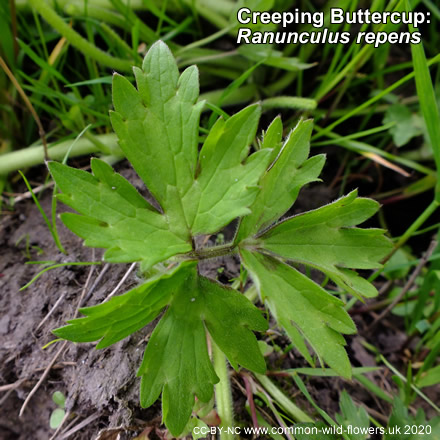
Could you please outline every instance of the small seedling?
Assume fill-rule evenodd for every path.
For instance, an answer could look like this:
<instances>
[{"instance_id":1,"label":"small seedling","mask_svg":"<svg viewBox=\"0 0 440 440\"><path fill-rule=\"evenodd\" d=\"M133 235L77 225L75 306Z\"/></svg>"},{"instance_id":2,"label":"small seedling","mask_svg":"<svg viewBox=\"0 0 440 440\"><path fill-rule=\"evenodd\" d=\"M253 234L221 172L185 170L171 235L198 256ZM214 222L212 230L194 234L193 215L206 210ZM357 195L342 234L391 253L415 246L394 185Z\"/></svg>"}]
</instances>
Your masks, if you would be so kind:
<instances>
[{"instance_id":1,"label":"small seedling","mask_svg":"<svg viewBox=\"0 0 440 440\"><path fill-rule=\"evenodd\" d=\"M323 154L308 159L312 120L301 120L283 142L281 119L276 117L263 136L256 151L250 154L250 146L256 136L261 110L258 104L247 107L230 118L219 118L211 129L199 152L199 121L204 102L199 101L198 69L190 66L180 76L175 60L165 44L159 41L151 47L141 68L134 68L137 89L124 77L114 74L112 123L122 150L155 199L151 204L140 195L132 185L102 160L92 159L92 174L53 161L48 166L62 194L56 196L80 214L65 213L60 216L66 226L85 240L87 246L105 248L104 260L114 263L139 262L143 273L155 267L155 275L131 290L102 304L80 310L85 317L69 321L68 325L53 331L57 336L76 342L99 341L97 349L107 347L139 330L165 311L150 338L138 374L141 378L140 402L143 407L151 406L161 394L164 422L174 436L181 434L189 421L196 399L207 403L213 396L213 385L219 381L208 352L207 334L223 352L236 370L240 366L264 374L266 365L254 332L264 332L268 326L263 314L241 293L200 275L197 268L198 261L236 253L257 287L261 298L308 362L315 365L309 349L313 349L321 364L327 364L340 375L349 378L351 369L342 334L353 334L356 329L341 300L304 275L298 268L302 265L321 271L343 290L359 298L376 296L377 290L352 269L379 269L379 261L392 249L382 230L355 228L379 210L378 202L358 197L355 191L324 207L280 221L296 200L301 187L318 179L325 160ZM197 235L217 233L238 217L239 225L233 242L199 249L194 244Z\"/></svg>"},{"instance_id":2,"label":"small seedling","mask_svg":"<svg viewBox=\"0 0 440 440\"><path fill-rule=\"evenodd\" d=\"M52 400L54 401L57 406L57 408L52 411L50 418L50 429L57 429L62 422L65 416L65 397L63 393L59 391L55 391L52 396Z\"/></svg>"}]
</instances>

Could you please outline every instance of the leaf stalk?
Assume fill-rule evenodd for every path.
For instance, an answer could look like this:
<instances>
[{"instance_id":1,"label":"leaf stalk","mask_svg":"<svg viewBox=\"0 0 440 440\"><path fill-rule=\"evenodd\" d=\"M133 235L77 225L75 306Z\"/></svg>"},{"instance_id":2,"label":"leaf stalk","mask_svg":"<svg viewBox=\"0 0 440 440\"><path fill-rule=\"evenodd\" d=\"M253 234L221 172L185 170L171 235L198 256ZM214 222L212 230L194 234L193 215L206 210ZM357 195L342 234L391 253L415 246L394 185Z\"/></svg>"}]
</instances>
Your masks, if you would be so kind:
<instances>
[{"instance_id":1,"label":"leaf stalk","mask_svg":"<svg viewBox=\"0 0 440 440\"><path fill-rule=\"evenodd\" d=\"M224 428L221 434L221 440L234 440L235 436L227 429L234 427L234 422L232 402L232 396L230 380L225 356L222 350L211 339L213 354L215 371L220 380L215 386L215 396L217 411L221 421L221 427Z\"/></svg>"},{"instance_id":2,"label":"leaf stalk","mask_svg":"<svg viewBox=\"0 0 440 440\"><path fill-rule=\"evenodd\" d=\"M233 244L226 244L228 245L223 245L199 249L183 254L182 259L187 260L203 260L220 257L222 256L231 255L237 252L237 246Z\"/></svg>"}]
</instances>

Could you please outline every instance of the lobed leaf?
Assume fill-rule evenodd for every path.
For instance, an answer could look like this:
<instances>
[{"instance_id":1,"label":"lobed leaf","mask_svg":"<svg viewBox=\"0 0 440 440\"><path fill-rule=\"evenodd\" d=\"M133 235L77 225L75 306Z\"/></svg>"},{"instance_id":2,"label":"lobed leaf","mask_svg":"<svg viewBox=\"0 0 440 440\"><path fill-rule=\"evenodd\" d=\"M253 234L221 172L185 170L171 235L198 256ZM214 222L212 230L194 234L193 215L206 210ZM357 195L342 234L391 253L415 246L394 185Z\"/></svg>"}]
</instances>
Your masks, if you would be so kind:
<instances>
[{"instance_id":1,"label":"lobed leaf","mask_svg":"<svg viewBox=\"0 0 440 440\"><path fill-rule=\"evenodd\" d=\"M58 336L76 342L88 342L100 340L96 348L104 348L123 339L148 324L169 304L168 309L155 329L148 343L138 375L142 376L141 385L141 406L147 407L153 404L163 391L162 400L164 419L167 426L174 435L181 434L189 419L194 405L194 395L204 402L211 400L214 385L218 380L208 354L206 338L206 328L216 343L224 352L235 369L239 364L258 373L265 373L265 362L252 330L263 331L267 329L267 323L257 308L243 295L197 274L195 262L186 262L169 271L158 275L124 294L99 305L80 309L86 317L68 321L68 325L52 331Z\"/></svg>"},{"instance_id":2,"label":"lobed leaf","mask_svg":"<svg viewBox=\"0 0 440 440\"><path fill-rule=\"evenodd\" d=\"M183 235L178 235L177 231L172 231L166 217L155 210L136 190L133 186L104 162L93 158L91 163L93 174L54 162L49 162L49 169L58 186L64 193L57 196L61 201L70 206L83 215L65 213L61 215L62 222L71 230L84 239L86 246L108 248L103 258L110 262L128 262L141 261L145 268L179 253L183 253L191 250L190 241Z\"/></svg>"},{"instance_id":3,"label":"lobed leaf","mask_svg":"<svg viewBox=\"0 0 440 440\"><path fill-rule=\"evenodd\" d=\"M188 207L188 217L193 235L215 233L236 218L251 213L249 207L254 201L258 193L258 182L262 174L268 166L270 157L270 149L261 150L248 157L249 147L255 137L261 112L260 105L253 105L244 109L230 118L225 122L221 117L212 128L204 143L200 153L197 178L191 189L183 200L184 207Z\"/></svg>"},{"instance_id":4,"label":"lobed leaf","mask_svg":"<svg viewBox=\"0 0 440 440\"><path fill-rule=\"evenodd\" d=\"M196 103L199 95L198 71L195 66L189 67L179 76L177 65L165 43L157 42L150 48L141 69L134 69L138 90L124 77L115 74L113 82L113 96L115 111L111 113L112 125L119 138L121 149L161 206L174 230L183 235L190 230L193 235L215 233L236 218L250 213L249 207L253 202L258 192L257 183L269 163L270 149L264 149L248 157L249 147L255 136L261 111L258 105L248 107L227 120L220 119L213 127L198 156L198 126L203 102Z\"/></svg>"},{"instance_id":5,"label":"lobed leaf","mask_svg":"<svg viewBox=\"0 0 440 440\"><path fill-rule=\"evenodd\" d=\"M384 235L384 231L380 229L362 229L352 227L370 218L379 208L379 204L373 200L357 197L357 190L324 207L295 216L280 223L265 233L254 242L256 246L286 259L313 267L325 273L339 285L358 297L362 296L371 297L376 295L377 291L373 286L350 269L372 269L381 267L380 261L387 255L392 248L392 244Z\"/></svg>"},{"instance_id":6,"label":"lobed leaf","mask_svg":"<svg viewBox=\"0 0 440 440\"><path fill-rule=\"evenodd\" d=\"M419 440L421 436L419 433L422 430L407 429L413 426L419 427L423 426L423 432L429 433L425 438L432 440L440 440L440 416L433 417L427 420L425 413L422 408L419 408L415 414L409 411L408 406L396 395L393 400L393 406L383 438L383 440Z\"/></svg>"},{"instance_id":7,"label":"lobed leaf","mask_svg":"<svg viewBox=\"0 0 440 440\"><path fill-rule=\"evenodd\" d=\"M328 293L318 285L295 269L269 256L242 250L241 256L246 267L249 271L261 295L262 300L266 302L277 321L286 331L292 341L301 353L309 362L313 363L304 340L310 344L318 356L339 374L347 378L351 377L351 365L343 346L345 342L340 333L350 334L356 331L355 325L344 308L343 302Z\"/></svg>"},{"instance_id":8,"label":"lobed leaf","mask_svg":"<svg viewBox=\"0 0 440 440\"><path fill-rule=\"evenodd\" d=\"M176 297L164 316L156 327L148 343L138 374L141 378L141 406L146 407L152 405L163 390L162 399L163 417L166 425L172 434L176 436L183 431L191 415L195 395L203 402L209 401L213 394L213 384L218 382L218 378L215 373L208 354L205 330L203 323L200 318L203 308L203 302L194 279L185 284L184 288Z\"/></svg>"},{"instance_id":9,"label":"lobed leaf","mask_svg":"<svg viewBox=\"0 0 440 440\"><path fill-rule=\"evenodd\" d=\"M234 290L225 288L211 280L198 276L194 265L187 270L193 270L192 276L188 276L173 298L169 308L154 331L147 346L142 364L137 374L142 377L141 386L141 406L147 407L154 403L163 390L162 403L165 422L173 435L181 434L189 419L194 405L194 395L204 402L211 400L214 385L218 380L209 359L206 342L205 325L214 340L235 367L239 364L262 374L265 370L265 363L252 330L266 330L267 324L259 311L243 296Z\"/></svg>"},{"instance_id":10,"label":"lobed leaf","mask_svg":"<svg viewBox=\"0 0 440 440\"><path fill-rule=\"evenodd\" d=\"M176 217L176 200L168 198L169 186L175 187L181 199L193 184L196 170L198 148L198 128L200 115L204 102L197 103L199 92L198 71L195 66L187 68L180 76L175 59L166 45L160 40L150 48L143 62L142 69L134 68L138 90L124 77L115 74L113 81L113 99L115 112L111 112L111 121L118 138L122 150L150 191L159 203L167 215ZM185 218L179 217L181 229L187 229Z\"/></svg>"},{"instance_id":11,"label":"lobed leaf","mask_svg":"<svg viewBox=\"0 0 440 440\"><path fill-rule=\"evenodd\" d=\"M263 176L260 182L261 189L256 200L250 208L251 213L242 219L236 238L237 243L248 237L269 226L286 213L295 201L302 186L317 180L325 161L325 155L315 156L307 160L310 149L310 138L313 124L311 120L305 121L301 120L286 140L270 168ZM272 131L277 131L275 120L266 134L270 138L276 138ZM263 146L268 144L265 138Z\"/></svg>"},{"instance_id":12,"label":"lobed leaf","mask_svg":"<svg viewBox=\"0 0 440 440\"><path fill-rule=\"evenodd\" d=\"M261 149L267 148L272 149L270 160L271 164L276 159L283 145L282 139L283 131L283 126L282 121L280 116L277 116L271 123L266 131L263 131L263 134L261 144Z\"/></svg>"},{"instance_id":13,"label":"lobed leaf","mask_svg":"<svg viewBox=\"0 0 440 440\"><path fill-rule=\"evenodd\" d=\"M227 288L218 283L203 277L199 277L200 288L204 293L205 306L203 316L207 329L218 346L225 354L231 364L237 370L237 363L250 370L263 374L266 370L265 362L255 337L251 330L258 331L267 331L268 325L258 309L244 296L233 289Z\"/></svg>"},{"instance_id":14,"label":"lobed leaf","mask_svg":"<svg viewBox=\"0 0 440 440\"><path fill-rule=\"evenodd\" d=\"M347 435L348 440L365 440L370 438L369 427L370 429L370 421L369 416L365 408L361 406L356 406L348 393L344 390L343 390L340 397L340 404L341 414L337 413L335 416L337 422L346 432L349 425L358 427L360 432L355 433L351 432Z\"/></svg>"},{"instance_id":15,"label":"lobed leaf","mask_svg":"<svg viewBox=\"0 0 440 440\"><path fill-rule=\"evenodd\" d=\"M104 348L119 341L142 328L152 321L170 301L172 297L185 281L188 275L187 270L187 265L183 264L171 270L163 273L132 289L121 296L113 297L107 302L94 306L80 309L80 313L87 317L67 321L69 325L53 330L53 333L59 337L76 342L89 342L100 340L96 348Z\"/></svg>"}]
</instances>

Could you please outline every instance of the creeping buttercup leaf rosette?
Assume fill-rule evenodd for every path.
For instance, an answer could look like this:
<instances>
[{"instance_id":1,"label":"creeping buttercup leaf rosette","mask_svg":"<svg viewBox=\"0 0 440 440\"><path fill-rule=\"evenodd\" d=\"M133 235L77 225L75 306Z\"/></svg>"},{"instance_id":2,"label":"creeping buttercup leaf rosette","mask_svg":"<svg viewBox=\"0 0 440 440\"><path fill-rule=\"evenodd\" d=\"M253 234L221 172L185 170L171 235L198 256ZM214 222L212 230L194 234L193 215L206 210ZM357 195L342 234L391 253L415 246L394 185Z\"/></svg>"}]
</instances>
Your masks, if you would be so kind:
<instances>
[{"instance_id":1,"label":"creeping buttercup leaf rosette","mask_svg":"<svg viewBox=\"0 0 440 440\"><path fill-rule=\"evenodd\" d=\"M114 75L111 120L122 150L156 201L153 205L142 197L132 185L103 161L93 158L90 173L53 162L49 163L49 169L61 192L57 197L78 212L61 214L63 224L84 239L84 245L106 249L103 259L113 263L138 262L144 272L154 267L154 275L135 288L102 304L81 309L83 316L54 331L57 336L76 342L99 341L97 348L108 347L142 328L162 314L161 318L150 338L138 374L141 378L141 406L148 407L162 395L163 421L175 437L181 434L189 421L196 397L203 402L209 401L218 378L211 362L207 341L208 335L225 354L234 368L241 366L255 372L265 373L265 363L254 332L265 332L267 323L260 310L239 292L201 276L197 269L197 260L234 253L238 254L258 288L262 299L304 357L313 364L309 348L313 349L319 358L344 377L351 377L351 370L342 334L355 333L355 326L345 310L343 302L297 270L295 262L320 270L351 295L371 297L377 293L374 287L353 270L377 268L391 247L382 230L355 228L378 210L377 202L357 197L356 191L322 208L281 221L282 216L292 207L302 186L317 180L326 159L321 155L308 158L312 121L302 119L283 142L281 120L277 117L264 134L257 151L251 152L261 113L260 105L251 105L227 119L219 118L211 129L199 151L199 121L204 102L199 100L198 69L193 65L180 74L171 52L163 42L157 42L149 49L141 68L134 68L137 88L121 75ZM233 242L223 246L204 249L193 249L194 237L201 234L214 234L239 217L240 222Z\"/></svg>"}]
</instances>

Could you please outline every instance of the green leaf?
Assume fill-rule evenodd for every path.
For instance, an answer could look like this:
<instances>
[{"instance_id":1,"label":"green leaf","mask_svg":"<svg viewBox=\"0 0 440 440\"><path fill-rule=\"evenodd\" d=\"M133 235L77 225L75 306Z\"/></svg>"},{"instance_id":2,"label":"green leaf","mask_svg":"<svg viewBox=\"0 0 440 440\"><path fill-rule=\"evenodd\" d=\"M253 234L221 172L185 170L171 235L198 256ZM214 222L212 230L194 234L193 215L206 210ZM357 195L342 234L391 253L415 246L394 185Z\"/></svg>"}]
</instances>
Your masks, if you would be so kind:
<instances>
[{"instance_id":1,"label":"green leaf","mask_svg":"<svg viewBox=\"0 0 440 440\"><path fill-rule=\"evenodd\" d=\"M380 260L386 256L392 248L391 242L384 235L384 231L380 229L362 229L352 227L370 218L379 209L379 204L373 200L357 197L357 190L324 207L292 217L278 224L252 243L252 245L270 252L288 260L304 264L320 270L329 276L334 282L354 295L369 297L377 295L377 291L373 286L350 269L373 269L381 267Z\"/></svg>"},{"instance_id":2,"label":"green leaf","mask_svg":"<svg viewBox=\"0 0 440 440\"><path fill-rule=\"evenodd\" d=\"M313 363L304 340L309 343L320 358L341 375L347 378L351 377L351 368L349 360L343 346L345 342L340 333L354 333L356 329L351 319L343 307L343 302L328 293L318 285L295 269L269 256L265 256L257 252L253 253L243 249L240 254L258 289L263 300L267 302L272 314L276 317L277 321L285 330L303 356L311 363Z\"/></svg>"},{"instance_id":3,"label":"green leaf","mask_svg":"<svg viewBox=\"0 0 440 440\"><path fill-rule=\"evenodd\" d=\"M396 123L388 130L393 137L393 140L397 147L400 147L408 143L413 137L421 135L423 133L420 119L417 115L413 114L408 107L400 104L394 104L387 109L383 122L385 124L392 122Z\"/></svg>"},{"instance_id":4,"label":"green leaf","mask_svg":"<svg viewBox=\"0 0 440 440\"><path fill-rule=\"evenodd\" d=\"M198 157L198 125L203 102L196 103L199 94L198 73L196 66L187 68L180 77L175 60L165 44L159 41L151 47L144 61L142 70L134 68L138 90L124 77L115 74L113 84L113 98L115 110L111 115L113 127L118 135L121 148L168 217L173 230L183 237L190 229L193 235L212 233L216 232L236 218L250 213L249 208L258 193L257 182L269 163L270 150L264 149L248 157L249 148L255 136L261 111L259 105L250 106L227 120L219 119L208 136Z\"/></svg>"},{"instance_id":5,"label":"green leaf","mask_svg":"<svg viewBox=\"0 0 440 440\"><path fill-rule=\"evenodd\" d=\"M120 146L124 153L167 215L174 216L181 215L178 208L176 213L176 199L168 199L169 187L175 187L180 198L184 196L192 185L196 171L198 147L198 125L203 102L196 103L199 94L198 71L195 66L187 68L180 77L176 63L169 49L163 42L159 41L150 48L141 68L134 68L137 84L137 90L123 76L115 75L113 82L113 99L115 111L111 113L112 125L119 138ZM181 218L181 227L186 228L185 218Z\"/></svg>"},{"instance_id":6,"label":"green leaf","mask_svg":"<svg viewBox=\"0 0 440 440\"><path fill-rule=\"evenodd\" d=\"M313 124L311 120L305 121L301 120L285 141L274 163L264 175L260 182L261 188L257 198L251 208L251 213L242 220L236 238L237 243L249 236L256 234L260 229L264 229L277 220L288 211L295 201L302 186L317 180L325 161L325 155L315 156L307 160L310 149L310 138ZM277 129L271 126L267 136L277 138L270 132ZM263 146L267 144L265 139Z\"/></svg>"},{"instance_id":7,"label":"green leaf","mask_svg":"<svg viewBox=\"0 0 440 440\"><path fill-rule=\"evenodd\" d=\"M421 388L429 386L432 386L440 383L440 365L438 365L423 373L420 378L416 383L417 387Z\"/></svg>"},{"instance_id":8,"label":"green leaf","mask_svg":"<svg viewBox=\"0 0 440 440\"><path fill-rule=\"evenodd\" d=\"M370 426L370 422L368 414L363 407L357 407L347 392L343 390L340 397L340 402L341 414L336 414L336 421L344 428L344 432L348 432L347 438L351 440L365 440L370 438L370 434L368 430ZM356 433L348 431L348 426L357 427Z\"/></svg>"},{"instance_id":9,"label":"green leaf","mask_svg":"<svg viewBox=\"0 0 440 440\"><path fill-rule=\"evenodd\" d=\"M203 421L196 417L193 417L190 421L186 427L186 431L187 431L192 434L191 435L193 440L197 440L201 439L206 438L206 433L210 431L210 429L207 424ZM196 427L197 428L198 428L197 432L199 432L197 434L194 432Z\"/></svg>"},{"instance_id":10,"label":"green leaf","mask_svg":"<svg viewBox=\"0 0 440 440\"><path fill-rule=\"evenodd\" d=\"M63 393L59 391L55 391L52 396L52 399L56 405L63 409L65 408L65 397Z\"/></svg>"},{"instance_id":11,"label":"green leaf","mask_svg":"<svg viewBox=\"0 0 440 440\"><path fill-rule=\"evenodd\" d=\"M100 340L96 348L98 349L107 347L119 341L142 328L152 321L171 300L172 296L186 280L188 273L188 264L182 264L172 270L160 274L120 296L114 297L107 302L94 306L80 309L81 313L87 317L67 321L69 325L53 330L54 335L76 342L89 342Z\"/></svg>"},{"instance_id":12,"label":"green leaf","mask_svg":"<svg viewBox=\"0 0 440 440\"><path fill-rule=\"evenodd\" d=\"M384 440L418 440L422 437L431 440L440 440L440 417L437 416L427 420L424 412L420 407L415 415L410 414L408 408L397 396L394 399L392 412L388 422L388 424L383 437ZM420 434L422 429L424 434ZM428 427L430 427L429 432Z\"/></svg>"},{"instance_id":13,"label":"green leaf","mask_svg":"<svg viewBox=\"0 0 440 440\"><path fill-rule=\"evenodd\" d=\"M413 312L411 315L411 324L409 330L411 333L415 330L417 325L422 321L423 323L423 318L431 316L429 314L425 315L426 308L430 308L430 301L431 291L440 291L440 267L437 261L430 264L428 272L424 275L422 284L418 290L416 304ZM433 254L434 255L438 254L440 250L440 246L437 247ZM435 313L438 307L435 305L431 313ZM440 319L438 324L440 327Z\"/></svg>"},{"instance_id":14,"label":"green leaf","mask_svg":"<svg viewBox=\"0 0 440 440\"><path fill-rule=\"evenodd\" d=\"M205 141L200 153L197 178L192 188L183 199L184 206L189 207L191 213L188 217L193 235L212 233L216 232L236 218L250 213L249 207L254 201L258 193L257 184L262 174L268 166L271 152L269 149L260 150L248 157L249 147L255 137L261 110L258 105L251 105L225 121L221 117L214 125Z\"/></svg>"},{"instance_id":15,"label":"green leaf","mask_svg":"<svg viewBox=\"0 0 440 440\"><path fill-rule=\"evenodd\" d=\"M173 298L169 308L154 331L147 346L142 364L137 374L142 377L141 384L141 406L146 407L151 406L163 391L162 401L164 420L173 435L178 435L183 431L190 417L194 403L194 395L203 402L210 401L213 391L213 386L218 380L211 363L207 350L205 325L214 340L223 350L233 365L239 363L258 372L265 372L265 364L252 330L266 330L267 324L260 312L243 296L234 290L225 288L215 282L197 275L195 266L192 264L193 272L187 278Z\"/></svg>"},{"instance_id":16,"label":"green leaf","mask_svg":"<svg viewBox=\"0 0 440 440\"><path fill-rule=\"evenodd\" d=\"M274 162L277 157L283 146L282 139L283 131L283 127L281 117L277 116L272 122L269 126L267 130L263 134L261 145L261 149L267 148L272 149L271 157L270 158L270 162Z\"/></svg>"},{"instance_id":17,"label":"green leaf","mask_svg":"<svg viewBox=\"0 0 440 440\"><path fill-rule=\"evenodd\" d=\"M194 262L187 262L154 278L122 295L102 304L80 310L86 317L69 321L67 326L54 330L55 335L77 342L87 342L100 340L96 348L104 348L128 336L151 322L166 305L170 306L151 336L138 375L142 376L141 387L141 403L143 407L151 406L163 390L162 403L165 423L174 435L180 434L189 420L194 404L194 395L204 402L208 402L213 394L213 384L218 381L208 354L206 340L207 329L216 343L224 351L234 368L239 364L256 372L265 373L265 362L252 330L263 331L267 329L267 324L260 312L248 299L233 289L226 288L213 281L198 275Z\"/></svg>"},{"instance_id":18,"label":"green leaf","mask_svg":"<svg viewBox=\"0 0 440 440\"><path fill-rule=\"evenodd\" d=\"M251 370L263 374L266 370L265 362L255 337L250 329L257 331L267 331L268 325L258 309L244 296L233 289L227 288L211 280L201 277L199 281L201 289L204 293L205 307L203 315L207 328L215 342L224 353L232 365L237 369L237 363Z\"/></svg>"},{"instance_id":19,"label":"green leaf","mask_svg":"<svg viewBox=\"0 0 440 440\"><path fill-rule=\"evenodd\" d=\"M176 296L172 304L153 332L146 349L143 360L137 375L142 376L141 385L141 404L143 408L154 404L163 389L162 399L163 417L166 425L172 434L176 436L182 432L190 417L194 403L194 395L204 402L209 401L213 394L213 386L218 380L208 355L205 330L203 323L200 318L203 305L200 293L194 280L185 284L186 289Z\"/></svg>"},{"instance_id":20,"label":"green leaf","mask_svg":"<svg viewBox=\"0 0 440 440\"><path fill-rule=\"evenodd\" d=\"M51 429L56 429L59 427L65 416L65 410L61 408L56 408L51 414L49 424Z\"/></svg>"},{"instance_id":21,"label":"green leaf","mask_svg":"<svg viewBox=\"0 0 440 440\"><path fill-rule=\"evenodd\" d=\"M64 193L56 196L63 202L78 211L82 216L70 213L65 213L61 215L62 222L71 230L84 239L87 246L107 248L104 259L110 262L127 262L142 261L144 267L149 267L174 255L191 250L191 244L185 236L178 235L177 231L172 231L166 217L155 210L136 190L133 186L104 162L97 159L92 159L92 174L54 162L49 163L49 169L58 186Z\"/></svg>"}]
</instances>

